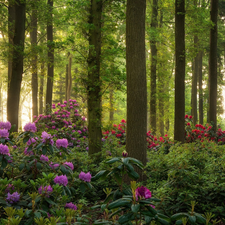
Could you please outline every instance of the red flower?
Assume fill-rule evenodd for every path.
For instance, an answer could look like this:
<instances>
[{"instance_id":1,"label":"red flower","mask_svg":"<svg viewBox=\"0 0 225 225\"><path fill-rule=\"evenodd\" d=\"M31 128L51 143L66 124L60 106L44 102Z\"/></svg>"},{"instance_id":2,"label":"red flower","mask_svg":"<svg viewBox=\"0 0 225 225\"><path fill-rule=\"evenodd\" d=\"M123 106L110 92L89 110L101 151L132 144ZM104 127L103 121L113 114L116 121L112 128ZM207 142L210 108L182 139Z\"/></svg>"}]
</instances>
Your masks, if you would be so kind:
<instances>
[{"instance_id":1,"label":"red flower","mask_svg":"<svg viewBox=\"0 0 225 225\"><path fill-rule=\"evenodd\" d=\"M192 116L190 114L189 119L192 119Z\"/></svg>"},{"instance_id":2,"label":"red flower","mask_svg":"<svg viewBox=\"0 0 225 225\"><path fill-rule=\"evenodd\" d=\"M188 121L187 126L190 126L190 123Z\"/></svg>"},{"instance_id":3,"label":"red flower","mask_svg":"<svg viewBox=\"0 0 225 225\"><path fill-rule=\"evenodd\" d=\"M188 116L186 113L185 118L185 119L189 117Z\"/></svg>"}]
</instances>

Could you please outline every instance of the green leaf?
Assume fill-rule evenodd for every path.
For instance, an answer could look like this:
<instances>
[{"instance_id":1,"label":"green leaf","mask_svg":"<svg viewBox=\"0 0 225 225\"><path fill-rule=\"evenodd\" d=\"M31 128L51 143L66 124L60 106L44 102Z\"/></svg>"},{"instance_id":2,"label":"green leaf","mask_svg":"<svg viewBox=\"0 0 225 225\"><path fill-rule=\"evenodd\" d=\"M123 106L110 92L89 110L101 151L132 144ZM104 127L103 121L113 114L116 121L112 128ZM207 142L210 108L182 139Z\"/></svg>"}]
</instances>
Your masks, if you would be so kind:
<instances>
[{"instance_id":1,"label":"green leaf","mask_svg":"<svg viewBox=\"0 0 225 225\"><path fill-rule=\"evenodd\" d=\"M134 158L128 157L126 158L130 160L129 161L133 162L134 163L139 166L140 166L139 169L141 167L143 170L144 166L141 161L138 160Z\"/></svg>"},{"instance_id":2,"label":"green leaf","mask_svg":"<svg viewBox=\"0 0 225 225\"><path fill-rule=\"evenodd\" d=\"M40 149L42 147L43 143L42 142L35 148Z\"/></svg>"},{"instance_id":3,"label":"green leaf","mask_svg":"<svg viewBox=\"0 0 225 225\"><path fill-rule=\"evenodd\" d=\"M157 212L154 208L150 206L146 206L146 207L148 210L149 211L154 215L158 214L157 213Z\"/></svg>"},{"instance_id":4,"label":"green leaf","mask_svg":"<svg viewBox=\"0 0 225 225\"><path fill-rule=\"evenodd\" d=\"M205 224L206 223L206 219L201 215L197 213L193 214L196 216L196 221L199 223Z\"/></svg>"},{"instance_id":5,"label":"green leaf","mask_svg":"<svg viewBox=\"0 0 225 225\"><path fill-rule=\"evenodd\" d=\"M5 142L5 138L0 138L0 141L3 145Z\"/></svg>"},{"instance_id":6,"label":"green leaf","mask_svg":"<svg viewBox=\"0 0 225 225\"><path fill-rule=\"evenodd\" d=\"M176 225L182 225L183 224L182 220L177 220L176 223Z\"/></svg>"},{"instance_id":7,"label":"green leaf","mask_svg":"<svg viewBox=\"0 0 225 225\"><path fill-rule=\"evenodd\" d=\"M196 222L196 217L194 216L189 215L188 219L189 217L189 221L191 224L195 224Z\"/></svg>"},{"instance_id":8,"label":"green leaf","mask_svg":"<svg viewBox=\"0 0 225 225\"><path fill-rule=\"evenodd\" d=\"M130 212L130 213L124 215L119 218L118 222L122 224L126 223L127 222L132 220L133 213Z\"/></svg>"},{"instance_id":9,"label":"green leaf","mask_svg":"<svg viewBox=\"0 0 225 225\"><path fill-rule=\"evenodd\" d=\"M142 210L141 214L147 216L151 217L152 219L154 217L154 213L153 215L150 211L145 211L147 210L143 211Z\"/></svg>"},{"instance_id":10,"label":"green leaf","mask_svg":"<svg viewBox=\"0 0 225 225\"><path fill-rule=\"evenodd\" d=\"M114 175L117 182L120 184L122 183L122 178L120 174L116 173Z\"/></svg>"},{"instance_id":11,"label":"green leaf","mask_svg":"<svg viewBox=\"0 0 225 225\"><path fill-rule=\"evenodd\" d=\"M27 136L23 138L23 142L24 144L27 143L30 138L31 137Z\"/></svg>"},{"instance_id":12,"label":"green leaf","mask_svg":"<svg viewBox=\"0 0 225 225\"><path fill-rule=\"evenodd\" d=\"M120 161L121 157L116 157L114 158L113 158L109 160L105 163L110 164L111 164L117 161Z\"/></svg>"},{"instance_id":13,"label":"green leaf","mask_svg":"<svg viewBox=\"0 0 225 225\"><path fill-rule=\"evenodd\" d=\"M36 165L39 171L40 170L42 169L42 164L39 162L38 161Z\"/></svg>"},{"instance_id":14,"label":"green leaf","mask_svg":"<svg viewBox=\"0 0 225 225\"><path fill-rule=\"evenodd\" d=\"M44 197L45 201L46 201L51 205L57 205L55 202L50 199L51 198L46 197L45 199Z\"/></svg>"},{"instance_id":15,"label":"green leaf","mask_svg":"<svg viewBox=\"0 0 225 225\"><path fill-rule=\"evenodd\" d=\"M170 224L170 222L163 219L159 217L158 218L157 220L161 223L159 224L168 225Z\"/></svg>"},{"instance_id":16,"label":"green leaf","mask_svg":"<svg viewBox=\"0 0 225 225\"><path fill-rule=\"evenodd\" d=\"M101 177L107 173L109 172L106 170L101 170L103 171L99 171L95 176L91 178L91 181L95 181L99 179Z\"/></svg>"},{"instance_id":17,"label":"green leaf","mask_svg":"<svg viewBox=\"0 0 225 225\"><path fill-rule=\"evenodd\" d=\"M138 213L138 212L140 208L140 204L132 204L131 208L132 212L137 213Z\"/></svg>"},{"instance_id":18,"label":"green leaf","mask_svg":"<svg viewBox=\"0 0 225 225\"><path fill-rule=\"evenodd\" d=\"M70 172L64 167L66 166L61 165L60 167L60 171L61 170L63 174L66 174Z\"/></svg>"},{"instance_id":19,"label":"green leaf","mask_svg":"<svg viewBox=\"0 0 225 225\"><path fill-rule=\"evenodd\" d=\"M25 163L23 163L19 165L19 169L20 171L24 169L25 165Z\"/></svg>"},{"instance_id":20,"label":"green leaf","mask_svg":"<svg viewBox=\"0 0 225 225\"><path fill-rule=\"evenodd\" d=\"M179 220L183 218L184 217L189 217L189 214L187 213L179 213L175 214L171 216L171 220Z\"/></svg>"},{"instance_id":21,"label":"green leaf","mask_svg":"<svg viewBox=\"0 0 225 225\"><path fill-rule=\"evenodd\" d=\"M7 166L8 162L4 157L2 160L2 163L1 168L3 169Z\"/></svg>"},{"instance_id":22,"label":"green leaf","mask_svg":"<svg viewBox=\"0 0 225 225\"><path fill-rule=\"evenodd\" d=\"M42 149L42 154L45 155L46 155L47 151L47 147L45 145Z\"/></svg>"},{"instance_id":23,"label":"green leaf","mask_svg":"<svg viewBox=\"0 0 225 225\"><path fill-rule=\"evenodd\" d=\"M136 180L137 179L139 178L139 174L137 172L133 171L128 171L127 173L129 177L130 177Z\"/></svg>"},{"instance_id":24,"label":"green leaf","mask_svg":"<svg viewBox=\"0 0 225 225\"><path fill-rule=\"evenodd\" d=\"M34 212L35 217L40 218L41 217L41 213L36 211L37 212Z\"/></svg>"},{"instance_id":25,"label":"green leaf","mask_svg":"<svg viewBox=\"0 0 225 225\"><path fill-rule=\"evenodd\" d=\"M130 203L130 201L121 199L119 199L113 202L108 205L108 209L112 209L124 206L128 206Z\"/></svg>"},{"instance_id":26,"label":"green leaf","mask_svg":"<svg viewBox=\"0 0 225 225\"><path fill-rule=\"evenodd\" d=\"M49 149L51 154L55 153L54 152L52 145L49 144Z\"/></svg>"},{"instance_id":27,"label":"green leaf","mask_svg":"<svg viewBox=\"0 0 225 225\"><path fill-rule=\"evenodd\" d=\"M123 209L119 209L117 210L111 214L110 214L109 218L111 218L115 215L121 212L122 210Z\"/></svg>"},{"instance_id":28,"label":"green leaf","mask_svg":"<svg viewBox=\"0 0 225 225\"><path fill-rule=\"evenodd\" d=\"M80 189L82 193L84 193L86 189L86 185L82 182L80 185Z\"/></svg>"}]
</instances>

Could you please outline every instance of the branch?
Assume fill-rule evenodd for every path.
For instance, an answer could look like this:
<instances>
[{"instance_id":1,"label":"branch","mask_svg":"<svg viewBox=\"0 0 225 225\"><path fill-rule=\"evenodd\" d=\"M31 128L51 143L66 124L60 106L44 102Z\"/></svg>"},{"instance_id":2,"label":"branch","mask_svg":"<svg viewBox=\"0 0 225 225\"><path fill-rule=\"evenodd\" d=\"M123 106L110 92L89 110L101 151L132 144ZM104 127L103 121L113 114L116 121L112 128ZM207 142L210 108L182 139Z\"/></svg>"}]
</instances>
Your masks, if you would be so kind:
<instances>
[{"instance_id":1,"label":"branch","mask_svg":"<svg viewBox=\"0 0 225 225\"><path fill-rule=\"evenodd\" d=\"M7 8L9 7L5 4L1 2L0 3L1 4Z\"/></svg>"}]
</instances>

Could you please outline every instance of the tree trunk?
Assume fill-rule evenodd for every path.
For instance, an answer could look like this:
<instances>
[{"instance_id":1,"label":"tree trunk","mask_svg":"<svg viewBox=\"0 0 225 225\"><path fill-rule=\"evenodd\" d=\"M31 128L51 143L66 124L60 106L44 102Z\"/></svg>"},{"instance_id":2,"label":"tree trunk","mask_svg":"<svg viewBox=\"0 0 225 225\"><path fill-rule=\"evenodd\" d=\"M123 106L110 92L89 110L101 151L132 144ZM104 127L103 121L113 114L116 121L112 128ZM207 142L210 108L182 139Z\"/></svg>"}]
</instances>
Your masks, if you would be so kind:
<instances>
[{"instance_id":1,"label":"tree trunk","mask_svg":"<svg viewBox=\"0 0 225 225\"><path fill-rule=\"evenodd\" d=\"M139 1L131 0L127 0L126 23L126 60L127 82L127 131L126 150L129 156L135 158L139 160L146 166L146 144L147 122L147 95L146 72L145 33L145 24L146 4L146 0ZM144 180L145 178L143 173L139 170L139 174L141 175L140 180Z\"/></svg>"},{"instance_id":2,"label":"tree trunk","mask_svg":"<svg viewBox=\"0 0 225 225\"><path fill-rule=\"evenodd\" d=\"M201 51L199 51L198 56L198 66L199 64L198 68L199 72L198 70L199 77L198 75L199 81L199 123L202 124L203 124L203 95L202 80L202 60L203 52Z\"/></svg>"},{"instance_id":3,"label":"tree trunk","mask_svg":"<svg viewBox=\"0 0 225 225\"><path fill-rule=\"evenodd\" d=\"M33 120L35 120L34 115L38 116L38 85L37 66L37 48L36 50L37 44L37 4L37 0L35 0L32 2L32 6L31 25L31 33L30 31L31 42L32 56L31 54L32 77L32 116Z\"/></svg>"},{"instance_id":4,"label":"tree trunk","mask_svg":"<svg viewBox=\"0 0 225 225\"><path fill-rule=\"evenodd\" d=\"M214 131L216 131L217 123L217 25L218 5L218 0L211 0L211 13L210 11L211 19L213 25L210 30L210 44L209 63L209 118L210 122L212 122L214 126L213 127Z\"/></svg>"},{"instance_id":5,"label":"tree trunk","mask_svg":"<svg viewBox=\"0 0 225 225\"><path fill-rule=\"evenodd\" d=\"M157 42L156 38L157 34L156 36L157 29L156 31L157 25L158 8L157 6L158 0L153 0L152 5L152 10L151 25L152 35L150 38L151 58L151 85L150 104L150 128L152 133L155 134L156 130L156 81L157 53L157 48L156 44Z\"/></svg>"},{"instance_id":6,"label":"tree trunk","mask_svg":"<svg viewBox=\"0 0 225 225\"><path fill-rule=\"evenodd\" d=\"M52 105L52 97L53 87L54 69L54 52L53 33L53 17L52 13L53 9L53 0L48 0L47 6L48 6L49 11L49 15L47 27L47 38L48 56L48 65L47 78L47 82L46 101L46 106L48 103L48 105L51 109Z\"/></svg>"},{"instance_id":7,"label":"tree trunk","mask_svg":"<svg viewBox=\"0 0 225 225\"><path fill-rule=\"evenodd\" d=\"M12 73L12 61L13 45L13 41L15 29L15 8L13 0L9 0L8 13L8 35L9 49L8 66L8 88L11 79Z\"/></svg>"},{"instance_id":8,"label":"tree trunk","mask_svg":"<svg viewBox=\"0 0 225 225\"><path fill-rule=\"evenodd\" d=\"M44 103L43 99L44 95L43 91L44 89L43 90L44 85L45 69L45 65L44 61L42 62L41 63L41 74L40 79L39 94L39 114L42 114L43 112L43 101Z\"/></svg>"},{"instance_id":9,"label":"tree trunk","mask_svg":"<svg viewBox=\"0 0 225 225\"><path fill-rule=\"evenodd\" d=\"M112 87L110 87L109 94L109 101L110 107L109 118L110 124L113 124L114 118L114 105L113 107L114 100L113 91Z\"/></svg>"},{"instance_id":10,"label":"tree trunk","mask_svg":"<svg viewBox=\"0 0 225 225\"><path fill-rule=\"evenodd\" d=\"M198 72L198 54L196 54L196 56L194 58L194 63L192 77L192 86L191 105L192 107L191 114L193 117L193 124L196 125L197 121L197 88ZM198 38L195 34L194 39L194 47L197 48L198 48Z\"/></svg>"},{"instance_id":11,"label":"tree trunk","mask_svg":"<svg viewBox=\"0 0 225 225\"><path fill-rule=\"evenodd\" d=\"M11 123L16 125L15 131L18 131L18 114L19 110L20 94L22 78L23 70L23 54L24 50L25 30L25 5L26 5L25 1L18 1L15 5L15 31L13 39L14 48L13 50L12 67L12 71L11 78L9 81L8 95L7 102L7 118Z\"/></svg>"},{"instance_id":12,"label":"tree trunk","mask_svg":"<svg viewBox=\"0 0 225 225\"><path fill-rule=\"evenodd\" d=\"M102 0L91 0L89 20L90 29L89 30L89 44L88 67L88 85L87 89L88 97L87 96L88 102L88 121L89 143L89 155L100 152L101 150L101 140L102 136L101 125L101 116L102 112L101 105L101 91L100 68L101 46L101 27L102 23L101 19L102 13Z\"/></svg>"},{"instance_id":13,"label":"tree trunk","mask_svg":"<svg viewBox=\"0 0 225 225\"><path fill-rule=\"evenodd\" d=\"M67 80L66 84L67 82L66 91L66 100L69 101L71 95L72 81L72 76L71 72L72 66L72 57L70 53L68 53L69 64L68 62L67 67Z\"/></svg>"},{"instance_id":14,"label":"tree trunk","mask_svg":"<svg viewBox=\"0 0 225 225\"><path fill-rule=\"evenodd\" d=\"M184 129L185 121L184 117L185 115L185 0L176 0L175 3L175 52L176 56L175 77L175 114L174 135L174 140L182 142L184 142L185 134L185 127Z\"/></svg>"},{"instance_id":15,"label":"tree trunk","mask_svg":"<svg viewBox=\"0 0 225 225\"><path fill-rule=\"evenodd\" d=\"M3 109L2 104L3 106L2 92L2 81L0 78L0 121L3 121Z\"/></svg>"}]
</instances>

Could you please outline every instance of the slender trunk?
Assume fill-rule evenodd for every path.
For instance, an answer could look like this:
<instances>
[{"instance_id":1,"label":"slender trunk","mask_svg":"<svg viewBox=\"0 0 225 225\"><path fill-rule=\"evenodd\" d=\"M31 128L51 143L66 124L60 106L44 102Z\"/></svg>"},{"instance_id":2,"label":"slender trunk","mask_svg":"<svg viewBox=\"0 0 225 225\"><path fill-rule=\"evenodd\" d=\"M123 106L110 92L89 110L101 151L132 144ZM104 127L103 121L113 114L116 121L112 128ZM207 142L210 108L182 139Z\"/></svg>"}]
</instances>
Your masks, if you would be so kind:
<instances>
[{"instance_id":1,"label":"slender trunk","mask_svg":"<svg viewBox=\"0 0 225 225\"><path fill-rule=\"evenodd\" d=\"M150 104L150 128L153 134L155 134L156 130L156 81L157 53L157 48L156 44L157 42L156 37L157 19L158 13L157 4L158 0L153 0L152 7L151 27L152 31L152 36L150 37L151 59L151 85Z\"/></svg>"},{"instance_id":2,"label":"slender trunk","mask_svg":"<svg viewBox=\"0 0 225 225\"><path fill-rule=\"evenodd\" d=\"M0 80L0 121L3 121L3 109L2 104L3 106L2 92L2 80Z\"/></svg>"},{"instance_id":3,"label":"slender trunk","mask_svg":"<svg viewBox=\"0 0 225 225\"><path fill-rule=\"evenodd\" d=\"M67 69L66 74L66 100L69 101L71 95L72 81L71 68L72 70L72 57L70 53L68 53L68 59L69 61L67 65L66 66L66 71Z\"/></svg>"},{"instance_id":4,"label":"slender trunk","mask_svg":"<svg viewBox=\"0 0 225 225\"><path fill-rule=\"evenodd\" d=\"M23 54L24 50L25 30L25 4L26 6L25 0L21 2L20 1L15 4L15 31L13 39L13 46L14 44L12 63L12 71L11 78L9 82L8 92L7 107L7 118L11 123L16 125L15 130L16 131L18 131L18 116L19 110L20 94L22 78L23 70Z\"/></svg>"},{"instance_id":5,"label":"slender trunk","mask_svg":"<svg viewBox=\"0 0 225 225\"><path fill-rule=\"evenodd\" d=\"M198 70L199 77L198 75L199 81L199 123L202 124L203 124L203 95L202 80L202 61L203 53L201 50L198 54L198 62L199 68L198 66L199 72Z\"/></svg>"},{"instance_id":6,"label":"slender trunk","mask_svg":"<svg viewBox=\"0 0 225 225\"><path fill-rule=\"evenodd\" d=\"M89 142L89 153L90 155L101 151L101 140L102 136L101 125L101 113L102 115L101 108L101 89L100 68L101 46L101 29L102 23L101 19L102 15L102 0L91 0L89 20L90 29L89 30L89 45L88 68L88 85L87 89L88 97L87 96L88 102L88 120Z\"/></svg>"},{"instance_id":7,"label":"slender trunk","mask_svg":"<svg viewBox=\"0 0 225 225\"><path fill-rule=\"evenodd\" d=\"M139 160L146 166L146 143L147 121L147 94L146 71L146 64L145 41L145 26L146 0L140 1L127 1L126 22L126 59L127 81L127 131L126 150L129 156L135 158ZM144 180L145 178L141 170L137 170L140 175L140 180Z\"/></svg>"},{"instance_id":8,"label":"slender trunk","mask_svg":"<svg viewBox=\"0 0 225 225\"><path fill-rule=\"evenodd\" d=\"M67 101L68 97L67 98L68 90L68 64L66 64L66 76L65 89L65 98Z\"/></svg>"},{"instance_id":9,"label":"slender trunk","mask_svg":"<svg viewBox=\"0 0 225 225\"><path fill-rule=\"evenodd\" d=\"M45 65L44 60L41 64L41 74L40 79L39 94L39 114L42 114L43 112L43 101L44 103L43 99L44 95L43 91L44 89L43 90L44 85L45 69Z\"/></svg>"},{"instance_id":10,"label":"slender trunk","mask_svg":"<svg viewBox=\"0 0 225 225\"><path fill-rule=\"evenodd\" d=\"M176 56L175 77L175 114L174 135L174 140L182 142L184 142L185 132L184 126L185 124L184 115L185 117L185 0L176 0L175 3L175 48Z\"/></svg>"},{"instance_id":11,"label":"slender trunk","mask_svg":"<svg viewBox=\"0 0 225 225\"><path fill-rule=\"evenodd\" d=\"M59 83L60 87L59 85L60 93L60 102L62 105L64 96L63 93L64 95L63 88L62 75L62 73L60 73L59 76L60 80Z\"/></svg>"},{"instance_id":12,"label":"slender trunk","mask_svg":"<svg viewBox=\"0 0 225 225\"><path fill-rule=\"evenodd\" d=\"M112 124L114 119L114 105L113 107L114 100L113 91L112 87L110 87L109 94L109 101L110 107L109 118L110 124Z\"/></svg>"},{"instance_id":13,"label":"slender trunk","mask_svg":"<svg viewBox=\"0 0 225 225\"><path fill-rule=\"evenodd\" d=\"M52 105L52 97L53 87L54 69L54 52L53 33L53 17L52 13L53 9L53 0L48 0L48 3L47 3L49 11L49 17L47 27L47 38L48 56L48 63L47 82L46 101L46 106L48 103L48 105L51 109Z\"/></svg>"},{"instance_id":14,"label":"slender trunk","mask_svg":"<svg viewBox=\"0 0 225 225\"><path fill-rule=\"evenodd\" d=\"M211 13L210 11L211 19L213 25L210 30L210 44L209 63L209 121L213 123L214 127L213 126L214 131L216 131L217 123L217 25L218 5L218 1L220 0L211 0Z\"/></svg>"},{"instance_id":15,"label":"slender trunk","mask_svg":"<svg viewBox=\"0 0 225 225\"><path fill-rule=\"evenodd\" d=\"M37 0L35 0L31 3L33 4L32 6L31 25L31 33L30 31L31 43L32 53L31 57L32 75L32 116L33 120L35 120L34 116L36 115L37 117L38 113L38 85L37 66L37 49L36 51L37 43L37 8L36 10L37 4Z\"/></svg>"}]
</instances>

